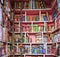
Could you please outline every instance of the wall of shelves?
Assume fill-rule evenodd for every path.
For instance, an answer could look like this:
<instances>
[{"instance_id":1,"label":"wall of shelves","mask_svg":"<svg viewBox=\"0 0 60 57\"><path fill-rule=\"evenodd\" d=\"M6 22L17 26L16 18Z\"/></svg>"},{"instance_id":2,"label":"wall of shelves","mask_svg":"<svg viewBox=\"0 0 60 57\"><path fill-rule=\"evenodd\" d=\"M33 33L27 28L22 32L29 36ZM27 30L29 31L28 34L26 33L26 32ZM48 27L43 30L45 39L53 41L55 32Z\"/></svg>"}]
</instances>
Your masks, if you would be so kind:
<instances>
[{"instance_id":1,"label":"wall of shelves","mask_svg":"<svg viewBox=\"0 0 60 57\"><path fill-rule=\"evenodd\" d=\"M3 2L0 6L1 10L0 8L0 13L3 13L2 15L0 14L0 19L1 17L0 23L0 31L3 29L2 33L0 33L0 40L1 38L0 45L0 51L1 49L0 53L2 53L0 56L5 57L13 57L14 54L14 57L21 56L20 53L21 52L20 48L22 47L22 53L23 57L57 57L57 49L60 43L60 25L59 27L60 23L60 13L58 12L56 7L53 8L55 9L51 8L51 6L52 5L54 6L56 5L54 5L50 2L54 2L55 3L54 1L49 2L51 3L50 7L49 5L46 5L45 0L44 1L40 0L42 1L37 0L39 1L35 0L25 0L27 1L23 0L24 1L20 0L21 1L17 0L19 1L16 0L15 2L11 0L12 1L6 1L6 4L4 3ZM12 8L11 4L15 4L14 5L15 10L13 11L14 13L14 18L11 10ZM21 46L20 42L21 44L21 38L20 36L22 32L22 46ZM22 7L22 19L21 17L21 10L20 10ZM14 36L13 35L13 29L14 31ZM23 4L21 8L21 3ZM1 15L2 16L4 17L2 19ZM3 20L3 24L2 26L2 22ZM2 34L3 32L3 36L2 38ZM22 23L20 23L21 21L22 20ZM56 10L56 12L53 11ZM13 40L14 42L14 43L12 42ZM13 2L15 3L10 3ZM22 31L21 29L22 26ZM4 6L2 5L4 4ZM14 38L12 37L16 37Z\"/></svg>"},{"instance_id":2,"label":"wall of shelves","mask_svg":"<svg viewBox=\"0 0 60 57\"><path fill-rule=\"evenodd\" d=\"M35 7L33 8L34 7L32 6L36 6L34 5L33 4L32 2L35 0L30 0L32 1L28 1L24 2L26 1L22 2L24 1L20 1L19 3L19 0L16 4L15 2L15 5L18 3L19 4L20 3L21 5L21 2L23 3L27 3L26 4L27 6L27 8L24 4L23 6L22 9L23 7L22 12L23 12L22 15L22 25L21 23L22 29L22 33L23 37L22 35L22 41L23 45L22 48L22 52L24 56L25 57L50 57L48 56L52 57L56 57L56 48L58 44L56 43L54 39L56 34L53 34L55 29L56 32L55 27L56 29L57 27L56 23L59 23L56 21L57 19L54 21L55 15L53 14L57 14L53 12L55 11L54 10L48 9L44 9L41 7L40 9L39 6L38 8L39 4L36 9ZM17 44L15 43L16 44L16 48L15 55L18 54L18 56L20 51L19 50L20 46L19 48L20 44L19 41L20 41L19 37L20 38L19 34L20 36L20 31L19 27L20 29L20 25L19 21L21 21L20 16L20 12L19 14L20 10L19 8L21 7L19 6L15 6L15 23L15 27L14 28L18 30L15 30L15 34L17 38L16 39ZM32 3L32 4L31 3L30 8L28 8L29 6L27 4L30 3L28 2ZM38 1L35 2L38 3ZM54 16L54 18L52 17ZM57 42L59 42L58 40ZM56 24L56 27L55 26Z\"/></svg>"}]
</instances>

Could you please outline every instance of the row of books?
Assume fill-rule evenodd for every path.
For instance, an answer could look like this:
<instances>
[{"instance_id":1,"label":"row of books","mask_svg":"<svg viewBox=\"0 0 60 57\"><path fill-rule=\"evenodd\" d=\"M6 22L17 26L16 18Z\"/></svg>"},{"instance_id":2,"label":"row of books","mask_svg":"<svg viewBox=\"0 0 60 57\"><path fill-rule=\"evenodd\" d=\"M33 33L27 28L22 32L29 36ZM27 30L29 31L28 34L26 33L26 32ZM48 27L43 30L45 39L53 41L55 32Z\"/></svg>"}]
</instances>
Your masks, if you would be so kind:
<instances>
[{"instance_id":1,"label":"row of books","mask_svg":"<svg viewBox=\"0 0 60 57\"><path fill-rule=\"evenodd\" d=\"M45 2L41 0L42 1L29 0L31 1L25 2L21 1L23 2L19 1L21 2L15 2L15 8L19 8L28 9L37 9L46 8Z\"/></svg>"},{"instance_id":2,"label":"row of books","mask_svg":"<svg viewBox=\"0 0 60 57\"><path fill-rule=\"evenodd\" d=\"M48 45L42 44L44 45L37 44L39 45L31 45L31 49L30 50L30 45L24 45L22 46L22 50L23 54L42 54L46 54L47 51L47 54L55 54L56 56L56 44ZM13 49L13 46L7 45L7 49L6 46L6 44L4 44L3 47L0 47L1 52L0 50L1 53L0 54L2 56L8 54L8 55L12 54L13 50L14 50L16 54L17 53L20 52L20 48L18 44L18 46L16 45L15 44L14 49ZM31 53L30 52L31 50Z\"/></svg>"},{"instance_id":3,"label":"row of books","mask_svg":"<svg viewBox=\"0 0 60 57\"><path fill-rule=\"evenodd\" d=\"M25 21L25 14L22 14L22 18L21 20L21 16L17 14L16 16L15 14L15 21L21 21L19 20L24 21Z\"/></svg>"},{"instance_id":4,"label":"row of books","mask_svg":"<svg viewBox=\"0 0 60 57\"><path fill-rule=\"evenodd\" d=\"M27 15L26 19L28 19L25 21L49 21L49 17L47 12L46 14L41 14L41 16L35 15ZM51 17L51 16L50 15L50 17Z\"/></svg>"},{"instance_id":5,"label":"row of books","mask_svg":"<svg viewBox=\"0 0 60 57\"><path fill-rule=\"evenodd\" d=\"M49 26L48 23L43 24L45 25L39 26L42 24L38 25L40 24L34 24L32 25L34 26L30 26L33 24L28 25L29 24L25 25L22 25L23 29L22 27L22 32L35 32L46 31L46 32L49 31L54 31L54 26L53 25ZM15 28L15 32L19 32L20 31L19 24L18 25L16 24L14 28ZM33 28L33 29L32 30L32 28Z\"/></svg>"},{"instance_id":6,"label":"row of books","mask_svg":"<svg viewBox=\"0 0 60 57\"><path fill-rule=\"evenodd\" d=\"M37 15L28 15L26 16L26 20L25 19L25 14L22 14L22 21L48 21L52 21L53 20L51 15L47 14L49 13L47 12L44 14L39 15L41 16ZM15 15L15 21L20 21L21 19L19 15Z\"/></svg>"},{"instance_id":7,"label":"row of books","mask_svg":"<svg viewBox=\"0 0 60 57\"><path fill-rule=\"evenodd\" d=\"M58 37L56 38L53 37L53 35L47 35L47 34L44 34L42 35L42 33L37 34L39 33L31 35L31 34L25 34L25 33L22 34L22 43L49 43L49 42L55 42L55 39L57 41L56 39L58 39ZM16 39L15 41L17 42L20 42L20 35L19 34L15 35L16 38L15 38ZM42 38L43 35L43 38ZM60 39L60 38L59 38ZM43 40L44 39L44 40Z\"/></svg>"},{"instance_id":8,"label":"row of books","mask_svg":"<svg viewBox=\"0 0 60 57\"><path fill-rule=\"evenodd\" d=\"M47 45L46 49L44 46L45 45L33 45L31 46L31 50L30 49L30 45L23 45L22 50L23 54L42 54L46 54L47 51L47 54L55 54L56 56L56 46L52 45ZM17 50L17 46L16 48L16 52L14 53L19 52L20 52L19 48L20 50L19 46ZM31 51L31 53L29 52ZM54 47L53 48L53 46L54 46Z\"/></svg>"},{"instance_id":9,"label":"row of books","mask_svg":"<svg viewBox=\"0 0 60 57\"><path fill-rule=\"evenodd\" d=\"M39 16L37 15L35 16L31 15L26 17L26 21L39 21Z\"/></svg>"}]
</instances>

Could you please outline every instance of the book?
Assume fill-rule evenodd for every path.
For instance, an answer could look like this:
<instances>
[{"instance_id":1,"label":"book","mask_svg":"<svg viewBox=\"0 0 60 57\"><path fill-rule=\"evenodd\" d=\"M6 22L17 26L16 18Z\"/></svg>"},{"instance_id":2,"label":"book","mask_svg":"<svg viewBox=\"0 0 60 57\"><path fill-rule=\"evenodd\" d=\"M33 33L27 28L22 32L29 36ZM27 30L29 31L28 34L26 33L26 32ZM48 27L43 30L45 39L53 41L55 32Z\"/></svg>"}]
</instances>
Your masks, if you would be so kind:
<instances>
[{"instance_id":1,"label":"book","mask_svg":"<svg viewBox=\"0 0 60 57\"><path fill-rule=\"evenodd\" d=\"M15 9L17 5L16 6L16 2L15 3L15 7L14 5Z\"/></svg>"},{"instance_id":2,"label":"book","mask_svg":"<svg viewBox=\"0 0 60 57\"><path fill-rule=\"evenodd\" d=\"M31 52L33 53L31 54L38 54L38 49L36 45L34 46L33 44L32 48Z\"/></svg>"},{"instance_id":3,"label":"book","mask_svg":"<svg viewBox=\"0 0 60 57\"><path fill-rule=\"evenodd\" d=\"M30 54L30 46L29 45L25 45L24 49L25 48L24 52L25 50L25 54Z\"/></svg>"},{"instance_id":4,"label":"book","mask_svg":"<svg viewBox=\"0 0 60 57\"><path fill-rule=\"evenodd\" d=\"M30 16L27 16L26 19L26 21L30 21Z\"/></svg>"},{"instance_id":5,"label":"book","mask_svg":"<svg viewBox=\"0 0 60 57\"><path fill-rule=\"evenodd\" d=\"M48 21L50 21L48 12L46 12L47 20Z\"/></svg>"},{"instance_id":6,"label":"book","mask_svg":"<svg viewBox=\"0 0 60 57\"><path fill-rule=\"evenodd\" d=\"M52 28L49 24L48 29L48 31L52 31Z\"/></svg>"},{"instance_id":7,"label":"book","mask_svg":"<svg viewBox=\"0 0 60 57\"><path fill-rule=\"evenodd\" d=\"M39 16L37 15L35 16L33 17L35 17L35 21L39 21Z\"/></svg>"},{"instance_id":8,"label":"book","mask_svg":"<svg viewBox=\"0 0 60 57\"><path fill-rule=\"evenodd\" d=\"M26 35L26 43L30 42L29 41L29 39Z\"/></svg>"},{"instance_id":9,"label":"book","mask_svg":"<svg viewBox=\"0 0 60 57\"><path fill-rule=\"evenodd\" d=\"M32 0L32 9L35 9L35 0Z\"/></svg>"},{"instance_id":10,"label":"book","mask_svg":"<svg viewBox=\"0 0 60 57\"><path fill-rule=\"evenodd\" d=\"M35 4L35 8L38 9L39 8L38 5L38 1L36 1Z\"/></svg>"},{"instance_id":11,"label":"book","mask_svg":"<svg viewBox=\"0 0 60 57\"><path fill-rule=\"evenodd\" d=\"M43 15L41 13L40 17L40 21L43 21Z\"/></svg>"},{"instance_id":12,"label":"book","mask_svg":"<svg viewBox=\"0 0 60 57\"><path fill-rule=\"evenodd\" d=\"M47 54L51 54L51 45L47 45Z\"/></svg>"},{"instance_id":13,"label":"book","mask_svg":"<svg viewBox=\"0 0 60 57\"><path fill-rule=\"evenodd\" d=\"M51 47L51 50L52 54L56 55L56 51L57 53L56 48L56 44L54 42Z\"/></svg>"},{"instance_id":14,"label":"book","mask_svg":"<svg viewBox=\"0 0 60 57\"><path fill-rule=\"evenodd\" d=\"M46 15L43 16L45 22L46 21L48 20Z\"/></svg>"},{"instance_id":15,"label":"book","mask_svg":"<svg viewBox=\"0 0 60 57\"><path fill-rule=\"evenodd\" d=\"M57 11L55 10L53 14L53 18L56 18L57 16Z\"/></svg>"},{"instance_id":16,"label":"book","mask_svg":"<svg viewBox=\"0 0 60 57\"><path fill-rule=\"evenodd\" d=\"M22 20L23 21L25 21L25 15L23 13Z\"/></svg>"},{"instance_id":17,"label":"book","mask_svg":"<svg viewBox=\"0 0 60 57\"><path fill-rule=\"evenodd\" d=\"M48 35L44 34L46 35L43 35L43 40L44 38L43 42L46 43L48 42Z\"/></svg>"},{"instance_id":18,"label":"book","mask_svg":"<svg viewBox=\"0 0 60 57\"><path fill-rule=\"evenodd\" d=\"M46 31L47 33L48 29L48 24L46 23L44 23L44 31Z\"/></svg>"}]
</instances>

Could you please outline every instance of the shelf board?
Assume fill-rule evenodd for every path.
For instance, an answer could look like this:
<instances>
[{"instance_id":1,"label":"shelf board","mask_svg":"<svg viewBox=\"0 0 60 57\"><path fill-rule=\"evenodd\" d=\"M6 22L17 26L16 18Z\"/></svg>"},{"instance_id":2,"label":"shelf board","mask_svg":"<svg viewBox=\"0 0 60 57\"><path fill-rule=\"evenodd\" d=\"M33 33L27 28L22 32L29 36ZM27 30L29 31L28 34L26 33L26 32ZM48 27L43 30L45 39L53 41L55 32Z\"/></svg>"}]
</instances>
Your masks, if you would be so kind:
<instances>
[{"instance_id":1,"label":"shelf board","mask_svg":"<svg viewBox=\"0 0 60 57\"><path fill-rule=\"evenodd\" d=\"M52 9L51 8L47 8L45 9L22 9L22 13L23 12L25 12L29 15L39 15L39 11L43 11L41 12L44 13L47 11L51 13ZM20 9L15 9L15 14L20 14L21 9L20 11ZM32 14L32 12L33 12L33 13Z\"/></svg>"},{"instance_id":2,"label":"shelf board","mask_svg":"<svg viewBox=\"0 0 60 57\"><path fill-rule=\"evenodd\" d=\"M33 44L31 45L36 44L37 45L38 44L43 45L45 43L23 43L24 45L29 44Z\"/></svg>"},{"instance_id":3,"label":"shelf board","mask_svg":"<svg viewBox=\"0 0 60 57\"><path fill-rule=\"evenodd\" d=\"M27 56L34 56L32 55L38 56L36 55L40 56L39 55L41 56L46 55L55 55L53 54L24 54Z\"/></svg>"},{"instance_id":4,"label":"shelf board","mask_svg":"<svg viewBox=\"0 0 60 57\"><path fill-rule=\"evenodd\" d=\"M38 55L43 56L45 54L24 54L27 56L33 56L33 55L37 56Z\"/></svg>"},{"instance_id":5,"label":"shelf board","mask_svg":"<svg viewBox=\"0 0 60 57\"><path fill-rule=\"evenodd\" d=\"M20 32L13 32L16 34L20 34Z\"/></svg>"},{"instance_id":6,"label":"shelf board","mask_svg":"<svg viewBox=\"0 0 60 57\"><path fill-rule=\"evenodd\" d=\"M1 57L7 57L11 55L9 55L4 55Z\"/></svg>"},{"instance_id":7,"label":"shelf board","mask_svg":"<svg viewBox=\"0 0 60 57\"><path fill-rule=\"evenodd\" d=\"M43 32L45 34L51 34L53 32L51 31L45 32L41 31L39 32L23 32L21 33L26 33L33 34L42 33ZM20 34L20 32L13 32L16 34ZM12 32L11 31L11 33L12 33Z\"/></svg>"},{"instance_id":8,"label":"shelf board","mask_svg":"<svg viewBox=\"0 0 60 57\"><path fill-rule=\"evenodd\" d=\"M21 43L24 45L31 45L29 44L34 45L42 45L46 42L43 42L41 43ZM52 42L47 42L45 43L48 45L52 45L54 43ZM14 43L17 44L21 44L19 43Z\"/></svg>"},{"instance_id":9,"label":"shelf board","mask_svg":"<svg viewBox=\"0 0 60 57\"><path fill-rule=\"evenodd\" d=\"M45 56L51 55L56 56L53 54L23 54L24 57L24 55L27 56L40 56L47 55ZM20 54L15 54L15 56L20 56Z\"/></svg>"},{"instance_id":10,"label":"shelf board","mask_svg":"<svg viewBox=\"0 0 60 57\"><path fill-rule=\"evenodd\" d=\"M54 57L54 54L44 54L47 55L53 55Z\"/></svg>"},{"instance_id":11,"label":"shelf board","mask_svg":"<svg viewBox=\"0 0 60 57\"><path fill-rule=\"evenodd\" d=\"M50 21L22 21L22 25L24 23L38 23L36 24L40 23L44 23L44 22L48 23L52 23L53 21L54 20ZM14 23L19 24L19 21L15 21Z\"/></svg>"},{"instance_id":12,"label":"shelf board","mask_svg":"<svg viewBox=\"0 0 60 57\"><path fill-rule=\"evenodd\" d=\"M19 24L19 21L18 21L13 22Z\"/></svg>"},{"instance_id":13,"label":"shelf board","mask_svg":"<svg viewBox=\"0 0 60 57\"><path fill-rule=\"evenodd\" d=\"M22 9L22 11L42 11L45 10L43 11L51 10L51 8L47 8L43 9ZM20 11L20 9L15 8L15 11Z\"/></svg>"}]
</instances>

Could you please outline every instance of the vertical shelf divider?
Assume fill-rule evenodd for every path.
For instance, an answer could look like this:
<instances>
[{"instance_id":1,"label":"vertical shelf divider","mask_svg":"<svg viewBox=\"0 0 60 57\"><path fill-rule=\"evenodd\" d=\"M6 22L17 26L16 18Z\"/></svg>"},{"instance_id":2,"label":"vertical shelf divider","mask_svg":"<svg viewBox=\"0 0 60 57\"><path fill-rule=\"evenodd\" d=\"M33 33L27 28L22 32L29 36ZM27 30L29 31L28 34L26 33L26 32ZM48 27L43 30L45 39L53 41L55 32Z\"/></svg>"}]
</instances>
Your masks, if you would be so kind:
<instances>
[{"instance_id":1,"label":"vertical shelf divider","mask_svg":"<svg viewBox=\"0 0 60 57\"><path fill-rule=\"evenodd\" d=\"M39 21L41 21L41 9L39 12Z\"/></svg>"},{"instance_id":2,"label":"vertical shelf divider","mask_svg":"<svg viewBox=\"0 0 60 57\"><path fill-rule=\"evenodd\" d=\"M43 42L43 31L42 33L42 44Z\"/></svg>"},{"instance_id":3,"label":"vertical shelf divider","mask_svg":"<svg viewBox=\"0 0 60 57\"><path fill-rule=\"evenodd\" d=\"M32 27L32 32L34 32L33 29L33 21L31 25Z\"/></svg>"},{"instance_id":4,"label":"vertical shelf divider","mask_svg":"<svg viewBox=\"0 0 60 57\"><path fill-rule=\"evenodd\" d=\"M26 12L25 10L25 21L27 21L27 19L26 16L27 18Z\"/></svg>"}]
</instances>

